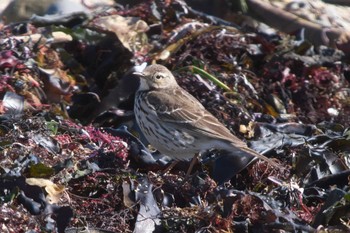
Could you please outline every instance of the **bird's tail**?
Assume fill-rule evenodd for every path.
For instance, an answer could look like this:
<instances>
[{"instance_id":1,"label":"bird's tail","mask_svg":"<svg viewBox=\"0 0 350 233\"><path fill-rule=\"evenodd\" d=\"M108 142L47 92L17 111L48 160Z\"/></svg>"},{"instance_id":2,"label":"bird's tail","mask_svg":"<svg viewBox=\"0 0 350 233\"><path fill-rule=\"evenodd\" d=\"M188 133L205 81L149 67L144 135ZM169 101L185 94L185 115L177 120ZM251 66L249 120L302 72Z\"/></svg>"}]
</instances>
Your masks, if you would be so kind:
<instances>
[{"instance_id":1,"label":"bird's tail","mask_svg":"<svg viewBox=\"0 0 350 233\"><path fill-rule=\"evenodd\" d=\"M252 162L257 158L267 162L271 165L276 168L281 169L281 168L276 162L257 152L253 150L248 147L242 147L238 148L233 143L230 150L224 149L223 152L215 161L212 175L214 180L220 185L229 180L235 175L239 173L240 171L244 169ZM234 151L232 148L236 148Z\"/></svg>"},{"instance_id":2,"label":"bird's tail","mask_svg":"<svg viewBox=\"0 0 350 233\"><path fill-rule=\"evenodd\" d=\"M267 162L272 166L276 168L280 169L280 165L274 161L259 153L248 147L242 147L244 148L239 148L246 153L251 155L257 158Z\"/></svg>"}]
</instances>

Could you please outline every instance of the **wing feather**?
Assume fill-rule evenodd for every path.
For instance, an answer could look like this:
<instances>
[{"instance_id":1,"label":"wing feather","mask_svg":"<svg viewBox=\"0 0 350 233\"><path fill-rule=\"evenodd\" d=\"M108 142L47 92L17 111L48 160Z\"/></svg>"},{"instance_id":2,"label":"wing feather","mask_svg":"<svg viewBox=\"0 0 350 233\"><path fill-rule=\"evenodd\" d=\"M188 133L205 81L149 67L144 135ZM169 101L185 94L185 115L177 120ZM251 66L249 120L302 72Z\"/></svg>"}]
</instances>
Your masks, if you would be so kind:
<instances>
[{"instance_id":1,"label":"wing feather","mask_svg":"<svg viewBox=\"0 0 350 233\"><path fill-rule=\"evenodd\" d=\"M215 138L234 142L237 147L246 147L245 143L237 138L221 123L211 113L206 110L200 102L187 92L181 88L175 88L177 89L158 91L151 91L147 96L147 100L148 102L156 112L157 115L160 120L176 125L179 127L185 127L186 130L191 131L196 135L201 134L210 138Z\"/></svg>"}]
</instances>

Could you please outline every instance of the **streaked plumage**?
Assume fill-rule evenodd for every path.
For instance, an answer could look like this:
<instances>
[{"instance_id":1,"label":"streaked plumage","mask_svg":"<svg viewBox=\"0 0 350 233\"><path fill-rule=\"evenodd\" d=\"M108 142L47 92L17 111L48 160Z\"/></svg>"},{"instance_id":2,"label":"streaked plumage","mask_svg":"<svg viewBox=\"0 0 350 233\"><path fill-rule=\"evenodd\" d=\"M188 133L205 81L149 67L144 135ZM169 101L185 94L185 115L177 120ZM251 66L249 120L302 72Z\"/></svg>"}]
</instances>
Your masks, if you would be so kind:
<instances>
[{"instance_id":1,"label":"streaked plumage","mask_svg":"<svg viewBox=\"0 0 350 233\"><path fill-rule=\"evenodd\" d=\"M138 73L141 79L140 87L136 94L134 111L135 111L136 120L145 136L152 146L164 154L177 160L191 159L196 154L214 148L226 151L234 156L237 156L237 160L251 160L253 156L257 157L266 161L277 167L277 164L264 156L247 147L245 143L232 134L222 123L204 108L201 103L186 91L179 86L171 72L165 67L161 65L149 65L142 73Z\"/></svg>"}]
</instances>

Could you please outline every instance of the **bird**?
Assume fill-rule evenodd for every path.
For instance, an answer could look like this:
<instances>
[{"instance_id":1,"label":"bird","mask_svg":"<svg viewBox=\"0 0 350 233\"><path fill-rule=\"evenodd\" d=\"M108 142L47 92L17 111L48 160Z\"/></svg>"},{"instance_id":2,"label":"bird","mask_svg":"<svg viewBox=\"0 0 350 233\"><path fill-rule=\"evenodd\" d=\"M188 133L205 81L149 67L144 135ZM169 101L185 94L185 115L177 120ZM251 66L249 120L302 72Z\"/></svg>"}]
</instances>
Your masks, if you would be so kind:
<instances>
[{"instance_id":1,"label":"bird","mask_svg":"<svg viewBox=\"0 0 350 233\"><path fill-rule=\"evenodd\" d=\"M274 167L278 167L277 163L248 147L246 143L234 135L192 95L184 89L180 87L171 71L164 66L159 64L153 64L148 66L141 72L134 72L134 74L140 78L140 85L135 95L134 104L134 112L136 121L143 134L150 144L161 153L168 156L176 161L183 160L189 160L199 154L214 148L223 151L232 157L228 160L235 162L237 167L243 166L244 167L256 158L266 161Z\"/></svg>"}]
</instances>

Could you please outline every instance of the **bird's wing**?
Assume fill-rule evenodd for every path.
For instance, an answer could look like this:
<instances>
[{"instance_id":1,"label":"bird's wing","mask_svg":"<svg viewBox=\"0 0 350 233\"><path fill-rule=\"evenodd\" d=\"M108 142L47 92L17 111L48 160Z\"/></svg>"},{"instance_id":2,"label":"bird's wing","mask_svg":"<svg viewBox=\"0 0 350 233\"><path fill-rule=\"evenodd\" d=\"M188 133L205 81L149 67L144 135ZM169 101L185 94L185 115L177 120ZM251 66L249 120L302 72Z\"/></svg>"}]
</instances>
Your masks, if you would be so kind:
<instances>
[{"instance_id":1,"label":"bird's wing","mask_svg":"<svg viewBox=\"0 0 350 233\"><path fill-rule=\"evenodd\" d=\"M215 138L232 142L233 140L237 147L246 147L245 143L237 138L216 118L204 108L200 102L187 92L181 88L171 89L173 90L152 91L147 94L147 101L149 104L155 111L160 120L173 124L182 125L186 130L191 131L197 134L202 134L207 136L210 138Z\"/></svg>"},{"instance_id":2,"label":"bird's wing","mask_svg":"<svg viewBox=\"0 0 350 233\"><path fill-rule=\"evenodd\" d=\"M178 88L168 90L150 91L146 97L149 105L153 108L160 119L167 122L186 123L195 122L202 118L204 107L192 96L183 90Z\"/></svg>"},{"instance_id":3,"label":"bird's wing","mask_svg":"<svg viewBox=\"0 0 350 233\"><path fill-rule=\"evenodd\" d=\"M183 127L186 131L190 131L192 135L199 135L199 134L208 136L208 138L219 139L230 142L235 147L251 155L268 162L273 166L278 167L278 164L264 156L251 149L242 141L235 136L216 118L203 107L200 102L187 92L181 88L177 88L172 90L150 91L146 97L148 103L155 112L160 120L178 126L178 128Z\"/></svg>"}]
</instances>

